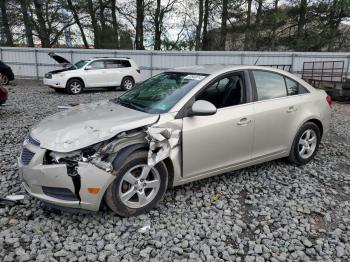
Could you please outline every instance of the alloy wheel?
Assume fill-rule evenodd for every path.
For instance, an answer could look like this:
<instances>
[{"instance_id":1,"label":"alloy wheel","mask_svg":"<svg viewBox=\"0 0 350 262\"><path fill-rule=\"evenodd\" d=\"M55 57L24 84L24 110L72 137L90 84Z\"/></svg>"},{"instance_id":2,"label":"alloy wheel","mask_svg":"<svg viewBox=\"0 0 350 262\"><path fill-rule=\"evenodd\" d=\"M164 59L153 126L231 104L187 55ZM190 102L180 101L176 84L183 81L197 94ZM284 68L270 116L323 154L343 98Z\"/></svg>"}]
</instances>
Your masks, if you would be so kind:
<instances>
[{"instance_id":1,"label":"alloy wheel","mask_svg":"<svg viewBox=\"0 0 350 262\"><path fill-rule=\"evenodd\" d=\"M80 83L76 81L72 82L70 85L70 89L73 94L77 94L81 92L82 87Z\"/></svg>"},{"instance_id":2,"label":"alloy wheel","mask_svg":"<svg viewBox=\"0 0 350 262\"><path fill-rule=\"evenodd\" d=\"M308 159L315 151L317 144L317 136L315 131L311 129L308 129L304 131L299 140L298 146L298 150L300 157L304 159Z\"/></svg>"},{"instance_id":3,"label":"alloy wheel","mask_svg":"<svg viewBox=\"0 0 350 262\"><path fill-rule=\"evenodd\" d=\"M134 85L132 80L130 79L126 79L124 82L124 86L126 90L129 90L133 88L133 84Z\"/></svg>"},{"instance_id":4,"label":"alloy wheel","mask_svg":"<svg viewBox=\"0 0 350 262\"><path fill-rule=\"evenodd\" d=\"M118 192L121 202L125 205L130 208L140 208L145 206L152 202L156 196L160 188L160 175L156 168L147 166L146 164L143 164L130 168L124 175L121 181Z\"/></svg>"}]
</instances>

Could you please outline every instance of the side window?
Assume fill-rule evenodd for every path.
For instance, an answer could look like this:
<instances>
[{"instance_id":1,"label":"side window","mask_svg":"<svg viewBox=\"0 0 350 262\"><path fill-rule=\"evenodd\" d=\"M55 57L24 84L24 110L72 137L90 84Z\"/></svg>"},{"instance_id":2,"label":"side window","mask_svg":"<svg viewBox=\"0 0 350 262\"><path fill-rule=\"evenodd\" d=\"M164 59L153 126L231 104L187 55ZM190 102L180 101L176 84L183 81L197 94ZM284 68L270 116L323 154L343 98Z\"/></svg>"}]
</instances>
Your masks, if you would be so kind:
<instances>
[{"instance_id":1,"label":"side window","mask_svg":"<svg viewBox=\"0 0 350 262\"><path fill-rule=\"evenodd\" d=\"M93 70L94 69L103 69L105 68L104 61L102 60L98 60L100 61L95 61L90 64Z\"/></svg>"},{"instance_id":2,"label":"side window","mask_svg":"<svg viewBox=\"0 0 350 262\"><path fill-rule=\"evenodd\" d=\"M257 91L257 97L259 101L264 100L281 97L287 96L287 92L285 83L284 78L283 76L278 74L264 71L252 71L253 74Z\"/></svg>"},{"instance_id":3,"label":"side window","mask_svg":"<svg viewBox=\"0 0 350 262\"><path fill-rule=\"evenodd\" d=\"M216 81L209 86L202 92L196 97L196 100L205 100L210 102L218 108L222 108L241 104L246 103L245 88L242 74L233 74L226 77L220 79Z\"/></svg>"},{"instance_id":4,"label":"side window","mask_svg":"<svg viewBox=\"0 0 350 262\"><path fill-rule=\"evenodd\" d=\"M106 66L107 70L109 68L120 68L131 67L131 65L129 61L125 60L117 60L113 59L115 60L108 60L104 61L106 62Z\"/></svg>"},{"instance_id":5,"label":"side window","mask_svg":"<svg viewBox=\"0 0 350 262\"><path fill-rule=\"evenodd\" d=\"M285 78L286 82L287 89L288 95L297 95L299 92L299 87L298 89L299 84L296 82L288 78Z\"/></svg>"},{"instance_id":6,"label":"side window","mask_svg":"<svg viewBox=\"0 0 350 262\"><path fill-rule=\"evenodd\" d=\"M288 95L294 95L308 93L308 92L305 88L295 81L290 79L286 77L285 78L286 82L287 90Z\"/></svg>"}]
</instances>

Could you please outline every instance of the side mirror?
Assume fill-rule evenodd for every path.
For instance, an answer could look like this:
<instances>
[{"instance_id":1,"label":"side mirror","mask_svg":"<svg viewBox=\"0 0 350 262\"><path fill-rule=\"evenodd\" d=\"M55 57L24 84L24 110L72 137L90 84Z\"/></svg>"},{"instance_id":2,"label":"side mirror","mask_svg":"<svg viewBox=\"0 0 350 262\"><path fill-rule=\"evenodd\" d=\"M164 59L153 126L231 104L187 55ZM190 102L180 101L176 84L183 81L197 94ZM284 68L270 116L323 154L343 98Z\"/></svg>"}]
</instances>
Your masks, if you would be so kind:
<instances>
[{"instance_id":1,"label":"side mirror","mask_svg":"<svg viewBox=\"0 0 350 262\"><path fill-rule=\"evenodd\" d=\"M217 108L211 103L207 101L203 100L198 100L196 101L195 101L189 113L189 116L204 116L213 115L217 112Z\"/></svg>"},{"instance_id":2,"label":"side mirror","mask_svg":"<svg viewBox=\"0 0 350 262\"><path fill-rule=\"evenodd\" d=\"M92 66L91 65L87 65L85 68L85 70L91 70L92 68Z\"/></svg>"}]
</instances>

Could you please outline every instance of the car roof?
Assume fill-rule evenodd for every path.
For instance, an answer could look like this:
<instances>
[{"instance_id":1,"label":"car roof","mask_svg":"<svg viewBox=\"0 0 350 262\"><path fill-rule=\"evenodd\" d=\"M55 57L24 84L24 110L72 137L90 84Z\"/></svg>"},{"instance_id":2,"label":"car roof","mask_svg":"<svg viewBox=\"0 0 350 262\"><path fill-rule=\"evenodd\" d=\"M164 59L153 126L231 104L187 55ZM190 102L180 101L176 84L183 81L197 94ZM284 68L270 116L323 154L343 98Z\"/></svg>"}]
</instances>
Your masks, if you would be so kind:
<instances>
[{"instance_id":1,"label":"car roof","mask_svg":"<svg viewBox=\"0 0 350 262\"><path fill-rule=\"evenodd\" d=\"M116 60L114 59L123 60L132 60L128 57L94 57L89 60L94 60L107 59L111 59Z\"/></svg>"},{"instance_id":2,"label":"car roof","mask_svg":"<svg viewBox=\"0 0 350 262\"><path fill-rule=\"evenodd\" d=\"M167 72L184 72L189 73L200 74L213 75L218 73L222 73L226 71L239 70L256 69L265 70L273 72L282 73L284 74L289 72L287 72L282 70L267 66L238 65L222 64L206 64L202 65L197 65L193 66L179 67L167 70Z\"/></svg>"}]
</instances>

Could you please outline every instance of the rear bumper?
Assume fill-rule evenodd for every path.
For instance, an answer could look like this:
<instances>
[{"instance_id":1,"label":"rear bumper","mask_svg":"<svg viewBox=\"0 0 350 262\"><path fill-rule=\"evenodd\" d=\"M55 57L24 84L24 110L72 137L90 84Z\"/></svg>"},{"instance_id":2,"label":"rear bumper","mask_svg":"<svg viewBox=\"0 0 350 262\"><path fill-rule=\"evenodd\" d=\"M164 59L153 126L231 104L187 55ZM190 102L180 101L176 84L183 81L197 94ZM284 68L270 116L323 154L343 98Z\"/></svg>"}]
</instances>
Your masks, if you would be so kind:
<instances>
[{"instance_id":1,"label":"rear bumper","mask_svg":"<svg viewBox=\"0 0 350 262\"><path fill-rule=\"evenodd\" d=\"M53 88L65 88L65 81L61 79L57 79L53 78L49 79L50 78L44 78L43 80L43 84Z\"/></svg>"},{"instance_id":2,"label":"rear bumper","mask_svg":"<svg viewBox=\"0 0 350 262\"><path fill-rule=\"evenodd\" d=\"M61 197L65 195L55 193L48 194L47 188L56 189L62 189L63 192L70 192L75 196L75 184L72 179L72 177L68 175L66 164L53 164L43 165L43 160L46 150L26 142L25 141L24 147L35 154L27 165L23 164L21 158L18 158L19 173L22 180L22 185L28 194L45 202L62 207L71 208L85 209L93 211L98 211L105 191L115 177L90 163L82 162L78 162L77 172L80 178L80 189L78 189L78 196L76 197ZM100 188L99 192L96 194L89 193L88 188Z\"/></svg>"}]
</instances>

